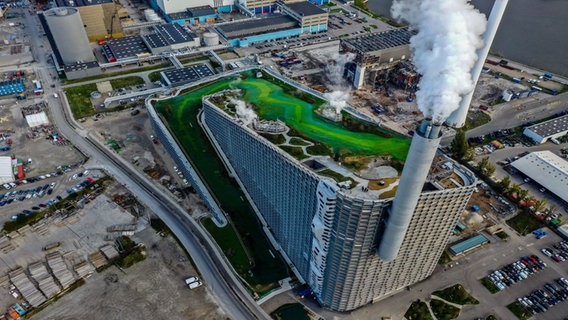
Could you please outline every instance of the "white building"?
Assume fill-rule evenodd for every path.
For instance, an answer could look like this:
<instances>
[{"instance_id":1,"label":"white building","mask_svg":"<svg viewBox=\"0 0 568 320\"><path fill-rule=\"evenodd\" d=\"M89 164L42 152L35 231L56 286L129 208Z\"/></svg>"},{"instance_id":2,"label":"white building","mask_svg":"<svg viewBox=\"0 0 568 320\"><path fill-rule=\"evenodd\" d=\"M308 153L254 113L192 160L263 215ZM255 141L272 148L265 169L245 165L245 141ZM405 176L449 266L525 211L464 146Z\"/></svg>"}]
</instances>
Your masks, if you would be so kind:
<instances>
[{"instance_id":1,"label":"white building","mask_svg":"<svg viewBox=\"0 0 568 320\"><path fill-rule=\"evenodd\" d=\"M563 200L568 202L568 161L565 160L549 151L541 151L537 152L533 152L513 162L511 165L518 170Z\"/></svg>"},{"instance_id":2,"label":"white building","mask_svg":"<svg viewBox=\"0 0 568 320\"><path fill-rule=\"evenodd\" d=\"M4 156L0 156L0 184L3 184L8 183L14 181L14 178L12 168L12 160L10 157Z\"/></svg>"},{"instance_id":3,"label":"white building","mask_svg":"<svg viewBox=\"0 0 568 320\"><path fill-rule=\"evenodd\" d=\"M568 114L542 123L541 123L525 128L523 134L538 143L544 143L553 138L558 138L568 134Z\"/></svg>"}]
</instances>

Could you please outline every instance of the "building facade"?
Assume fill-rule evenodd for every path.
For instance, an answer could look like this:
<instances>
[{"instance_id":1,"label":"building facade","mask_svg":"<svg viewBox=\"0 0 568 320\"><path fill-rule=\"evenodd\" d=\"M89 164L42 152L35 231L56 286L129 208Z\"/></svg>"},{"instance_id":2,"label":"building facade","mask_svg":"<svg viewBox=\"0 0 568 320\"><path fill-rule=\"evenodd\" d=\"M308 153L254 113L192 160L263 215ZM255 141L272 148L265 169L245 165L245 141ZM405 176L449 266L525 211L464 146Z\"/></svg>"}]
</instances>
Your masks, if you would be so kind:
<instances>
[{"instance_id":1,"label":"building facade","mask_svg":"<svg viewBox=\"0 0 568 320\"><path fill-rule=\"evenodd\" d=\"M428 277L433 271L455 225L475 188L476 179L468 170L455 166L462 183L455 188L446 189L434 180L428 182L429 188L421 193L403 240L395 258L391 261L382 260L378 253L387 226L393 198L381 199L370 194L344 188L328 178L320 176L242 123L204 98L202 120L205 130L231 173L237 180L254 207L258 217L283 253L300 279L308 283L323 306L338 311L348 311L382 299Z\"/></svg>"}]
</instances>

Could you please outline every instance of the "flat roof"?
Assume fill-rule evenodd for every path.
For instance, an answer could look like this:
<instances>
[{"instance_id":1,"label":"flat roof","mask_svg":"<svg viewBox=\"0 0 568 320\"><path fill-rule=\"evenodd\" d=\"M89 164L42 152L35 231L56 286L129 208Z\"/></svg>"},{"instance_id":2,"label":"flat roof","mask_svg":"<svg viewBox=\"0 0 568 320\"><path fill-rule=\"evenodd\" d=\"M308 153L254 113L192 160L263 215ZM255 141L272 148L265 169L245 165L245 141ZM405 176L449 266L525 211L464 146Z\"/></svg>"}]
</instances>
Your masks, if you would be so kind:
<instances>
[{"instance_id":1,"label":"flat roof","mask_svg":"<svg viewBox=\"0 0 568 320\"><path fill-rule=\"evenodd\" d=\"M406 27L397 29L385 31L377 33L369 34L343 40L342 41L362 53L367 53L390 48L408 45L410 42L410 38L416 33L410 30Z\"/></svg>"},{"instance_id":2,"label":"flat roof","mask_svg":"<svg viewBox=\"0 0 568 320\"><path fill-rule=\"evenodd\" d=\"M564 201L568 201L568 161L549 151L539 151L537 152L533 152L511 163L512 166L536 182L549 191L553 193Z\"/></svg>"},{"instance_id":3,"label":"flat roof","mask_svg":"<svg viewBox=\"0 0 568 320\"><path fill-rule=\"evenodd\" d=\"M143 40L140 35L126 37L113 39L107 41L106 45L103 46L103 49L107 58L115 57L118 60L134 57L138 54L145 53L149 53L149 51Z\"/></svg>"},{"instance_id":4,"label":"flat roof","mask_svg":"<svg viewBox=\"0 0 568 320\"><path fill-rule=\"evenodd\" d=\"M208 5L204 5L206 6L191 7L186 10L191 17L198 17L203 16L212 15L216 14L214 9L210 6Z\"/></svg>"},{"instance_id":5,"label":"flat roof","mask_svg":"<svg viewBox=\"0 0 568 320\"><path fill-rule=\"evenodd\" d=\"M168 45L168 43L165 38L160 35L161 34L157 34L153 33L155 34L151 34L145 35L143 36L146 41L146 43L149 47L154 48L164 47Z\"/></svg>"},{"instance_id":6,"label":"flat roof","mask_svg":"<svg viewBox=\"0 0 568 320\"><path fill-rule=\"evenodd\" d=\"M317 15L326 13L324 10L313 4L308 1L301 1L303 2L288 3L284 5L302 16L306 16Z\"/></svg>"},{"instance_id":7,"label":"flat roof","mask_svg":"<svg viewBox=\"0 0 568 320\"><path fill-rule=\"evenodd\" d=\"M568 115L564 115L551 120L545 121L545 122L533 125L526 128L527 129L544 138L549 137L564 131L568 131Z\"/></svg>"},{"instance_id":8,"label":"flat roof","mask_svg":"<svg viewBox=\"0 0 568 320\"><path fill-rule=\"evenodd\" d=\"M96 61L91 61L93 62L76 63L72 64L64 65L64 70L65 72L69 72L81 70L94 68L99 67L99 63Z\"/></svg>"},{"instance_id":9,"label":"flat roof","mask_svg":"<svg viewBox=\"0 0 568 320\"><path fill-rule=\"evenodd\" d=\"M8 177L12 178L13 177L12 168L12 161L11 157L5 156L0 156L0 177Z\"/></svg>"},{"instance_id":10,"label":"flat roof","mask_svg":"<svg viewBox=\"0 0 568 320\"><path fill-rule=\"evenodd\" d=\"M270 32L278 31L292 28L298 26L298 22L286 15L275 15L273 16L256 19L252 19L244 21L239 21L222 25L216 27L226 38L234 38L248 36Z\"/></svg>"},{"instance_id":11,"label":"flat roof","mask_svg":"<svg viewBox=\"0 0 568 320\"><path fill-rule=\"evenodd\" d=\"M183 27L177 23L170 23L166 24L163 24L155 26L154 27L155 32L161 35L165 40L169 44L177 44L187 42L192 42L196 36L194 33L188 31Z\"/></svg>"},{"instance_id":12,"label":"flat roof","mask_svg":"<svg viewBox=\"0 0 568 320\"><path fill-rule=\"evenodd\" d=\"M480 234L477 235L472 237L465 240L459 242L451 246L450 246L449 250L455 255L461 254L473 249L484 244L489 242L489 241L484 235Z\"/></svg>"},{"instance_id":13,"label":"flat roof","mask_svg":"<svg viewBox=\"0 0 568 320\"><path fill-rule=\"evenodd\" d=\"M113 3L113 0L55 0L57 7L77 7L95 5L110 3Z\"/></svg>"},{"instance_id":14,"label":"flat roof","mask_svg":"<svg viewBox=\"0 0 568 320\"><path fill-rule=\"evenodd\" d=\"M174 69L161 72L163 76L170 86L175 86L193 82L202 78L205 77L214 75L213 71L205 64L198 64L178 69Z\"/></svg>"}]
</instances>

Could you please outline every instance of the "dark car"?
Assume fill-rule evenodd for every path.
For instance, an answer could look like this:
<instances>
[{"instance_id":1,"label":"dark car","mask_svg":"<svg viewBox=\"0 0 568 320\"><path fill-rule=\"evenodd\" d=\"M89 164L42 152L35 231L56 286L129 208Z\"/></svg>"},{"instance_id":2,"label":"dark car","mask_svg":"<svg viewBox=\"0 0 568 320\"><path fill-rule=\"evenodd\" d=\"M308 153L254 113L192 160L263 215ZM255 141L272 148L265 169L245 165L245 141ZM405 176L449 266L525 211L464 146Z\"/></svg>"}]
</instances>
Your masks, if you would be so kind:
<instances>
[{"instance_id":1,"label":"dark car","mask_svg":"<svg viewBox=\"0 0 568 320\"><path fill-rule=\"evenodd\" d=\"M23 213L26 214L30 214L33 212L29 210L23 210Z\"/></svg>"},{"instance_id":2,"label":"dark car","mask_svg":"<svg viewBox=\"0 0 568 320\"><path fill-rule=\"evenodd\" d=\"M63 198L59 195L56 196L57 200L61 201Z\"/></svg>"},{"instance_id":3,"label":"dark car","mask_svg":"<svg viewBox=\"0 0 568 320\"><path fill-rule=\"evenodd\" d=\"M39 210L40 210L40 208L36 206L32 207L31 209L36 211Z\"/></svg>"},{"instance_id":4,"label":"dark car","mask_svg":"<svg viewBox=\"0 0 568 320\"><path fill-rule=\"evenodd\" d=\"M39 207L43 208L47 207L47 205L42 203L43 204L39 204Z\"/></svg>"}]
</instances>

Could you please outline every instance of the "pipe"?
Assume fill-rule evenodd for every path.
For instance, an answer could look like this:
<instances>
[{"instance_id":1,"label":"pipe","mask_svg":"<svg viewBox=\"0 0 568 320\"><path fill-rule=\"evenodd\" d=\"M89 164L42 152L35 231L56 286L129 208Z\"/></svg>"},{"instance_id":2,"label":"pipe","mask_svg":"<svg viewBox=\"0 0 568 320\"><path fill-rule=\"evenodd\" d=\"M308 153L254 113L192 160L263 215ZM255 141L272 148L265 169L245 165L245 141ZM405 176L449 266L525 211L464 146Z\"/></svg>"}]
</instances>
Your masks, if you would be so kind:
<instances>
[{"instance_id":1,"label":"pipe","mask_svg":"<svg viewBox=\"0 0 568 320\"><path fill-rule=\"evenodd\" d=\"M477 51L478 59L471 71L472 81L476 85L478 81L484 64L504 13L508 3L508 0L495 0L494 4L489 17L487 25L487 29L484 35L484 46ZM462 99L458 109L451 114L446 121L446 125L456 128L460 128L464 126L472 98L476 86L466 95Z\"/></svg>"},{"instance_id":2,"label":"pipe","mask_svg":"<svg viewBox=\"0 0 568 320\"><path fill-rule=\"evenodd\" d=\"M426 136L424 131L418 130L418 133L414 135L400 181L387 222L378 250L378 254L381 259L387 261L393 261L397 256L400 248L405 237L424 184L441 139L439 132L440 125L429 123L428 127L430 128L429 136Z\"/></svg>"}]
</instances>

